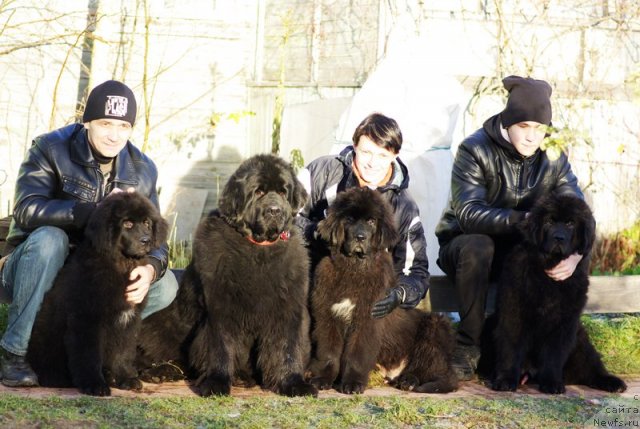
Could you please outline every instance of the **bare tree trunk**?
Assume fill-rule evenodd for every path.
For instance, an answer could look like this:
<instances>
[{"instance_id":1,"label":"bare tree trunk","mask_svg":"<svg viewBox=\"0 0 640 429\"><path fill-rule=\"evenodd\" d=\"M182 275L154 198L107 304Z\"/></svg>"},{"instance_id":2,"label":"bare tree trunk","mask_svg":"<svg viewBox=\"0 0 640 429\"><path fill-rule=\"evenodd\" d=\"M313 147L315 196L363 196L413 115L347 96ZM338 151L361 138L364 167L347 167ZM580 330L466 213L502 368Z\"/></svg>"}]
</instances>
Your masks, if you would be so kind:
<instances>
[{"instance_id":1,"label":"bare tree trunk","mask_svg":"<svg viewBox=\"0 0 640 429\"><path fill-rule=\"evenodd\" d=\"M96 28L97 16L99 8L99 0L88 0L87 26L84 37L84 42L82 48L81 65L76 102L76 119L81 122L82 113L85 107L85 99L86 97L91 75L93 51L94 39L94 32Z\"/></svg>"},{"instance_id":2,"label":"bare tree trunk","mask_svg":"<svg viewBox=\"0 0 640 429\"><path fill-rule=\"evenodd\" d=\"M148 81L149 77L148 73L149 51L149 39L151 19L149 11L149 3L145 0L143 2L145 20L144 25L145 30L144 35L143 75L143 87L144 109L144 116L145 124L143 144L141 149L143 153L148 149L150 129L150 115L151 111L149 89Z\"/></svg>"}]
</instances>

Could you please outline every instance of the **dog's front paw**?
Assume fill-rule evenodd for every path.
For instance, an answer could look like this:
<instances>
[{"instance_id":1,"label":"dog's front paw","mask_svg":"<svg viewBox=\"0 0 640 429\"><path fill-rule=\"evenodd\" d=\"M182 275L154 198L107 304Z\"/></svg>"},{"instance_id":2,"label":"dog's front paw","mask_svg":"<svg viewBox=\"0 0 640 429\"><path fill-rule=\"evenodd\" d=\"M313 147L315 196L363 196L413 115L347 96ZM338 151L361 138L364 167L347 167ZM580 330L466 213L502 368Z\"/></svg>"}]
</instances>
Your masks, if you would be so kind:
<instances>
[{"instance_id":1,"label":"dog's front paw","mask_svg":"<svg viewBox=\"0 0 640 429\"><path fill-rule=\"evenodd\" d=\"M565 393L565 386L563 382L559 381L540 381L539 387L539 391L543 393L552 394L560 394Z\"/></svg>"},{"instance_id":2,"label":"dog's front paw","mask_svg":"<svg viewBox=\"0 0 640 429\"><path fill-rule=\"evenodd\" d=\"M287 396L291 397L298 396L310 396L317 397L318 393L318 389L312 384L305 382L301 380L301 381L293 383L285 383L278 389L278 393Z\"/></svg>"},{"instance_id":3,"label":"dog's front paw","mask_svg":"<svg viewBox=\"0 0 640 429\"><path fill-rule=\"evenodd\" d=\"M318 377L313 377L310 379L310 383L319 390L327 390L332 388L333 386L333 379L327 377L317 376Z\"/></svg>"},{"instance_id":4,"label":"dog's front paw","mask_svg":"<svg viewBox=\"0 0 640 429\"><path fill-rule=\"evenodd\" d=\"M231 390L231 381L228 379L224 379L217 377L211 376L207 376L201 381L196 384L200 395L204 397L212 396L229 395Z\"/></svg>"},{"instance_id":5,"label":"dog's front paw","mask_svg":"<svg viewBox=\"0 0 640 429\"><path fill-rule=\"evenodd\" d=\"M359 394L363 393L366 387L366 383L364 383L357 381L347 381L341 383L337 386L337 390L342 393L349 394Z\"/></svg>"},{"instance_id":6,"label":"dog's front paw","mask_svg":"<svg viewBox=\"0 0 640 429\"><path fill-rule=\"evenodd\" d=\"M142 389L142 383L138 378L134 377L130 378L128 378L120 380L115 384L115 388L116 387L123 390L134 390L138 391Z\"/></svg>"},{"instance_id":7,"label":"dog's front paw","mask_svg":"<svg viewBox=\"0 0 640 429\"><path fill-rule=\"evenodd\" d=\"M498 376L492 380L489 384L490 388L496 391L516 391L518 384L518 380L510 377Z\"/></svg>"},{"instance_id":8,"label":"dog's front paw","mask_svg":"<svg viewBox=\"0 0 640 429\"><path fill-rule=\"evenodd\" d=\"M78 389L81 393L92 396L98 396L102 397L111 395L111 391L109 387L106 382L99 382L94 384L82 386L79 386Z\"/></svg>"},{"instance_id":9,"label":"dog's front paw","mask_svg":"<svg viewBox=\"0 0 640 429\"><path fill-rule=\"evenodd\" d=\"M405 374L403 373L389 382L389 385L404 391L409 391L413 389L420 384L419 380L415 375L411 374Z\"/></svg>"}]
</instances>

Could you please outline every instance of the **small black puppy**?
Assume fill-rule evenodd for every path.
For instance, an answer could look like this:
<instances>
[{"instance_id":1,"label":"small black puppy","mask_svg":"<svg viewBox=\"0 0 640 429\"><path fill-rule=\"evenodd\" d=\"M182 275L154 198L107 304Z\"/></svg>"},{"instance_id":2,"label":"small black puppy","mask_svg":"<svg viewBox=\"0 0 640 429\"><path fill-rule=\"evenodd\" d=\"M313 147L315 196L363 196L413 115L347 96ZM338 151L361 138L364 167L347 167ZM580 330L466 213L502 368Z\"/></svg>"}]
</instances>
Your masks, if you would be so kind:
<instances>
[{"instance_id":1,"label":"small black puppy","mask_svg":"<svg viewBox=\"0 0 640 429\"><path fill-rule=\"evenodd\" d=\"M124 192L109 196L100 203L89 220L82 242L72 254L58 275L53 287L45 296L42 307L37 316L26 357L38 376L40 384L47 387L76 387L83 393L96 396L110 396L110 386L129 390L142 388L133 364L141 311L147 300L135 306L127 302L125 296L126 287L130 284L129 275L135 267L142 264L144 257L152 250L166 242L168 226L154 205L141 194Z\"/></svg>"}]
</instances>

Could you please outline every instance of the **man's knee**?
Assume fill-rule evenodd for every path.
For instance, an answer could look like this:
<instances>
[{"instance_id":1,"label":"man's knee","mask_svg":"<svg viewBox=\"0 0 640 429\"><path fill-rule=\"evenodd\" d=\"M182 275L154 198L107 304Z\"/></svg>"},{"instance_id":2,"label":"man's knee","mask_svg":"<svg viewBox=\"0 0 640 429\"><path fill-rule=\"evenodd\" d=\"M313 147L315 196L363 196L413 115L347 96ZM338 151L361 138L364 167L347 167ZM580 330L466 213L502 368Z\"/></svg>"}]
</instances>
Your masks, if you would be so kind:
<instances>
[{"instance_id":1,"label":"man's knee","mask_svg":"<svg viewBox=\"0 0 640 429\"><path fill-rule=\"evenodd\" d=\"M62 266L69 252L69 238L65 231L59 228L50 226L43 226L33 231L27 239L27 244L29 253L39 259L48 263L53 263L57 265Z\"/></svg>"},{"instance_id":2,"label":"man's knee","mask_svg":"<svg viewBox=\"0 0 640 429\"><path fill-rule=\"evenodd\" d=\"M495 244L493 240L490 236L481 234L471 234L467 236L463 246L460 250L460 258L468 263L470 262L490 269L495 250Z\"/></svg>"},{"instance_id":3,"label":"man's knee","mask_svg":"<svg viewBox=\"0 0 640 429\"><path fill-rule=\"evenodd\" d=\"M176 297L178 289L178 283L175 276L171 270L167 270L164 276L152 285L149 291L147 304L146 307L142 313L143 318L163 309L170 305Z\"/></svg>"}]
</instances>

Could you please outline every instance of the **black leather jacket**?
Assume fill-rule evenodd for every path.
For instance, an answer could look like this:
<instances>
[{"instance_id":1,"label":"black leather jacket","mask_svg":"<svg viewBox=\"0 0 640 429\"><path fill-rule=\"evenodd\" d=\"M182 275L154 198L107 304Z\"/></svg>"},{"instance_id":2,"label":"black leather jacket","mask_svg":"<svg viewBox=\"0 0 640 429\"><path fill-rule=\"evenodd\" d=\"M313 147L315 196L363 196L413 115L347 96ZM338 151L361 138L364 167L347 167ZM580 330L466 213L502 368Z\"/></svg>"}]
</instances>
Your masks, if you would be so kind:
<instances>
[{"instance_id":1,"label":"black leather jacket","mask_svg":"<svg viewBox=\"0 0 640 429\"><path fill-rule=\"evenodd\" d=\"M15 189L14 210L7 241L13 248L23 241L35 229L41 226L56 226L66 231L72 244L80 240L85 225L79 225L74 218L74 208L79 202L98 202L115 187L125 189L132 187L147 197L158 207L158 198L156 189L157 171L154 162L129 142L116 157L113 169L113 180L106 183L98 164L92 155L87 136L87 132L82 124L73 124L35 138L20 168ZM168 248L166 244L150 253L151 262L156 268L156 278L161 278L167 268L168 256Z\"/></svg>"},{"instance_id":2,"label":"black leather jacket","mask_svg":"<svg viewBox=\"0 0 640 429\"><path fill-rule=\"evenodd\" d=\"M496 236L513 233L513 227L526 213L539 198L552 192L560 194L571 194L584 198L567 158L564 153L555 161L550 160L544 152L538 149L533 155L525 158L516 151L512 144L503 138L500 131L501 122L499 114L488 119L481 128L464 140L458 148L453 167L451 186L451 199L449 205L436 228L436 233L441 247L456 236L465 233L475 233Z\"/></svg>"}]
</instances>

